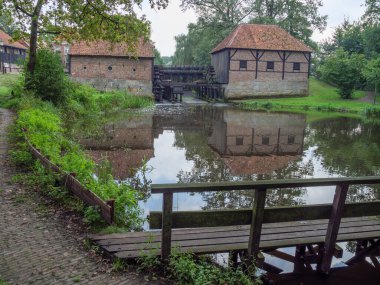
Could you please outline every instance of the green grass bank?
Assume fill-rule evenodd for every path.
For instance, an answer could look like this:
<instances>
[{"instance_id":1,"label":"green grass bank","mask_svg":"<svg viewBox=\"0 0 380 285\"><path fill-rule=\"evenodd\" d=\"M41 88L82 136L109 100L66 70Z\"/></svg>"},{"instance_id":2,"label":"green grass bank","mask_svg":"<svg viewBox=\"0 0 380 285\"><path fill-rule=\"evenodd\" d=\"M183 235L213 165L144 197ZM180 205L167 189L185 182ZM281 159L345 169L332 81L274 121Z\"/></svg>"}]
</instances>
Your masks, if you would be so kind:
<instances>
[{"instance_id":1,"label":"green grass bank","mask_svg":"<svg viewBox=\"0 0 380 285\"><path fill-rule=\"evenodd\" d=\"M361 101L362 98L366 96L365 91L355 91L352 99L342 99L334 86L329 85L314 78L310 78L309 83L309 96L305 97L292 98L254 99L238 101L232 101L243 109L252 110L258 110L289 111L293 111L297 110L302 111L310 111L332 112L355 113L370 116L380 116L380 105ZM378 95L377 99L380 103L380 98Z\"/></svg>"}]
</instances>

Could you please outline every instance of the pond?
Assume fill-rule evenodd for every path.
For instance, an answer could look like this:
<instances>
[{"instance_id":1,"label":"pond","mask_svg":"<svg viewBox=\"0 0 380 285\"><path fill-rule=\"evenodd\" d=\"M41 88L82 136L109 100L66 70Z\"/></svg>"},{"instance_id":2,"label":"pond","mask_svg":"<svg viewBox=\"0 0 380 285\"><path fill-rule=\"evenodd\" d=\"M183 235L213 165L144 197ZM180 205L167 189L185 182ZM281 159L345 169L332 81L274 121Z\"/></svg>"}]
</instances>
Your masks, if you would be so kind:
<instances>
[{"instance_id":1,"label":"pond","mask_svg":"<svg viewBox=\"0 0 380 285\"><path fill-rule=\"evenodd\" d=\"M157 105L154 109L132 114L124 112L106 120L80 125L81 133L77 138L86 148L91 156L98 162L105 158L110 162L115 179L131 183L145 195L140 203L146 214L162 209L162 195L151 195L149 191L149 183L184 183L288 179L328 177L380 175L380 124L358 118L315 114L258 112L241 110L223 105L217 106L204 105L200 106ZM174 195L174 210L184 210L249 208L252 203L252 193L248 191L233 191L231 192L208 192L192 195L185 193ZM335 187L268 190L266 206L275 206L332 203ZM347 197L349 202L380 199L380 187L352 186Z\"/></svg>"}]
</instances>

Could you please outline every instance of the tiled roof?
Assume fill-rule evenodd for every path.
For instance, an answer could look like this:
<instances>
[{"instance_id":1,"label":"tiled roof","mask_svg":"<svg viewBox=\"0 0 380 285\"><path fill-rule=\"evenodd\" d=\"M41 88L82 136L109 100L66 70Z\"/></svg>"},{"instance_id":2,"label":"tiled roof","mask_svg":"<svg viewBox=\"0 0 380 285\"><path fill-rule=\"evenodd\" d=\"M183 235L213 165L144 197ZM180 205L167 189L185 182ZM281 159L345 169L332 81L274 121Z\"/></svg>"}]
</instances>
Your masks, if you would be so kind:
<instances>
[{"instance_id":1,"label":"tiled roof","mask_svg":"<svg viewBox=\"0 0 380 285\"><path fill-rule=\"evenodd\" d=\"M283 29L275 25L244 24L241 24L215 48L210 52L213 53L227 48L248 49L274 50L278 51L297 51L312 52L312 49L291 35Z\"/></svg>"},{"instance_id":2,"label":"tiled roof","mask_svg":"<svg viewBox=\"0 0 380 285\"><path fill-rule=\"evenodd\" d=\"M19 42L18 41L12 42L11 41L12 38L8 34L1 30L0 31L0 41L2 41L5 46L9 46L21 49L26 50L26 47Z\"/></svg>"},{"instance_id":3,"label":"tiled roof","mask_svg":"<svg viewBox=\"0 0 380 285\"><path fill-rule=\"evenodd\" d=\"M100 41L86 42L84 41L73 43L70 50L70 55L81 55L104 56L122 57L129 56L134 56L146 58L154 58L153 46L151 42L147 41L140 40L140 41L136 48L136 54L131 53L128 49L128 43L116 43L112 45L110 42L104 41Z\"/></svg>"}]
</instances>

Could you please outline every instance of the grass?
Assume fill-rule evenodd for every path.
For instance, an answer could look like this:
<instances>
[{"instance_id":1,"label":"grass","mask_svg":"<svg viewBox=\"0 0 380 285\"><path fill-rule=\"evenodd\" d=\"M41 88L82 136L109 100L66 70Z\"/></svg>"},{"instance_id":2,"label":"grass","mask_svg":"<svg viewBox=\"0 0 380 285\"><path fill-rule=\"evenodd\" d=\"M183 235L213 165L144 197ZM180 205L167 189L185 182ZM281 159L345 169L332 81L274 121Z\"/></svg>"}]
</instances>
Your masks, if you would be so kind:
<instances>
[{"instance_id":1,"label":"grass","mask_svg":"<svg viewBox=\"0 0 380 285\"><path fill-rule=\"evenodd\" d=\"M6 283L0 276L0 285L8 285L7 281Z\"/></svg>"},{"instance_id":2,"label":"grass","mask_svg":"<svg viewBox=\"0 0 380 285\"><path fill-rule=\"evenodd\" d=\"M355 91L353 95L353 99L341 99L335 88L312 77L309 82L309 97L291 98L256 99L239 101L239 104L246 109L270 109L278 111L279 110L314 110L318 111L341 112L362 113L368 108L373 107L373 104L359 101L359 99L365 96L365 91Z\"/></svg>"},{"instance_id":3,"label":"grass","mask_svg":"<svg viewBox=\"0 0 380 285\"><path fill-rule=\"evenodd\" d=\"M0 97L5 97L10 96L11 92L11 86L18 80L19 76L20 75L14 74L0 74Z\"/></svg>"}]
</instances>

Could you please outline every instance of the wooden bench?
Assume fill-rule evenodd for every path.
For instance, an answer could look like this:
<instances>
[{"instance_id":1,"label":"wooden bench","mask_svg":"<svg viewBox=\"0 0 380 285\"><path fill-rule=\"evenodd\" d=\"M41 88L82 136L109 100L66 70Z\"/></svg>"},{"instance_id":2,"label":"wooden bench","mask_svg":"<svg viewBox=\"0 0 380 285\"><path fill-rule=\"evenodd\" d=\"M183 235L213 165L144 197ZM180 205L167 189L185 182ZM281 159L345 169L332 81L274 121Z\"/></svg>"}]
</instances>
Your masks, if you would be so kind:
<instances>
[{"instance_id":1,"label":"wooden bench","mask_svg":"<svg viewBox=\"0 0 380 285\"><path fill-rule=\"evenodd\" d=\"M361 177L359 178L343 178L242 182L196 184L182 184L152 185L152 194L163 194L163 212L150 212L150 231L139 233L133 233L93 236L93 240L109 253L121 258L136 258L143 252L150 252L161 256L164 260L168 258L173 247L177 247L181 252L190 252L202 254L209 253L231 252L235 262L238 255L242 258L258 258L259 250L268 251L286 260L302 259L306 263L317 263L319 271L327 273L331 267L332 257L337 254L336 241L355 241L359 240L370 241L364 249L356 254L348 263L354 263L379 247L380 229L380 201L357 203L345 203L347 193L349 185L368 184L380 184L380 177ZM254 191L253 209L202 211L189 211L173 212L173 193L217 191L230 191L233 190L250 190ZM334 198L331 204L285 207L265 208L265 201L267 189L280 189L296 187L314 187L317 186L336 186ZM298 254L294 257L275 250L279 248L296 246ZM163 230L152 231L159 228Z\"/></svg>"}]
</instances>

